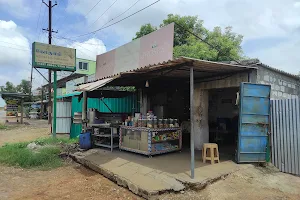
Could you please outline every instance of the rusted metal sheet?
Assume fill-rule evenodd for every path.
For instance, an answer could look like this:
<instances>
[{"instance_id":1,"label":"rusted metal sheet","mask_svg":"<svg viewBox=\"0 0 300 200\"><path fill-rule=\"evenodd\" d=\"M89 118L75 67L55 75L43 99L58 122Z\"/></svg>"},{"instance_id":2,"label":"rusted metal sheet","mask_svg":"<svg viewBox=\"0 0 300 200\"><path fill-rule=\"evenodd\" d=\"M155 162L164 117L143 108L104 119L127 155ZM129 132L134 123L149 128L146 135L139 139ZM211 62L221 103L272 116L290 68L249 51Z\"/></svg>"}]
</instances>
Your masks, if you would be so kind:
<instances>
[{"instance_id":1,"label":"rusted metal sheet","mask_svg":"<svg viewBox=\"0 0 300 200\"><path fill-rule=\"evenodd\" d=\"M271 89L269 85L265 85L246 83L241 83L240 90L240 103L239 130L238 141L237 162L241 163L244 162L266 162L266 157L269 127L270 105L270 91Z\"/></svg>"},{"instance_id":2,"label":"rusted metal sheet","mask_svg":"<svg viewBox=\"0 0 300 200\"><path fill-rule=\"evenodd\" d=\"M271 100L271 111L272 109L271 118L272 121L271 126L271 134L272 158L272 162L280 171L297 175L300 175L300 101L298 97L294 99Z\"/></svg>"}]
</instances>

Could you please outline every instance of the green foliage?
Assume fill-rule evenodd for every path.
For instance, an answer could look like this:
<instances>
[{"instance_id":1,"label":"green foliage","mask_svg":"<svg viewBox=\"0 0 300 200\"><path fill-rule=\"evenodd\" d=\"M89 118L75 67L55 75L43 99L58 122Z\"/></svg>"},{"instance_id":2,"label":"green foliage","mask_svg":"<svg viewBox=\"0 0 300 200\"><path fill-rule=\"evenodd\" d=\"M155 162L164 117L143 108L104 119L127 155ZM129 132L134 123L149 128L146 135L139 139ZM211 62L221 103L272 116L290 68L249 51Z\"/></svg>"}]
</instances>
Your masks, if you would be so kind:
<instances>
[{"instance_id":1,"label":"green foliage","mask_svg":"<svg viewBox=\"0 0 300 200\"><path fill-rule=\"evenodd\" d=\"M9 128L4 124L1 124L0 122L0 130L5 130Z\"/></svg>"},{"instance_id":2,"label":"green foliage","mask_svg":"<svg viewBox=\"0 0 300 200\"><path fill-rule=\"evenodd\" d=\"M12 83L8 81L7 81L5 85L6 86L0 86L0 91L3 92L13 92L11 93L16 92L17 92L17 87Z\"/></svg>"},{"instance_id":3,"label":"green foliage","mask_svg":"<svg viewBox=\"0 0 300 200\"><path fill-rule=\"evenodd\" d=\"M16 125L9 125L1 123L0 124L0 130L10 130L19 126Z\"/></svg>"},{"instance_id":4,"label":"green foliage","mask_svg":"<svg viewBox=\"0 0 300 200\"><path fill-rule=\"evenodd\" d=\"M18 85L17 86L16 88L18 92L26 94L30 94L31 85L30 81L24 80L24 79L20 81L22 82Z\"/></svg>"},{"instance_id":5,"label":"green foliage","mask_svg":"<svg viewBox=\"0 0 300 200\"><path fill-rule=\"evenodd\" d=\"M55 168L61 166L62 166L62 162L58 155L60 153L60 149L57 147L44 147L39 150L40 151L35 152L27 148L27 143L18 143L14 144L8 144L0 148L0 163L9 165L10 166L18 166L24 168L33 168L48 169Z\"/></svg>"},{"instance_id":6,"label":"green foliage","mask_svg":"<svg viewBox=\"0 0 300 200\"><path fill-rule=\"evenodd\" d=\"M27 145L32 142L23 142L10 144L6 144L2 147L0 147L0 163L9 165L10 166L18 166L24 168L28 168L49 169L56 168L62 166L62 161L58 155L61 151L61 147L60 144L69 144L78 142L78 139L58 138L54 138L51 137L47 138L41 138L34 141L37 144L43 146L39 149L34 151L27 148Z\"/></svg>"},{"instance_id":7,"label":"green foliage","mask_svg":"<svg viewBox=\"0 0 300 200\"><path fill-rule=\"evenodd\" d=\"M47 145L64 144L69 144L76 143L78 142L78 138L71 139L67 138L58 138L49 137L45 138L40 138L34 141L32 141L39 145Z\"/></svg>"},{"instance_id":8,"label":"green foliage","mask_svg":"<svg viewBox=\"0 0 300 200\"><path fill-rule=\"evenodd\" d=\"M147 24L145 24L141 26L139 31L135 33L137 34L136 35L132 40L134 40L150 33L157 30L157 27L153 26L149 23Z\"/></svg>"},{"instance_id":9,"label":"green foliage","mask_svg":"<svg viewBox=\"0 0 300 200\"><path fill-rule=\"evenodd\" d=\"M15 93L17 92L26 94L30 94L31 86L31 82L23 79L20 84L16 86L12 83L8 81L6 82L5 86L0 86L0 92L4 92ZM25 102L29 102L33 100L29 97L24 99ZM7 100L6 98L5 100Z\"/></svg>"},{"instance_id":10,"label":"green foliage","mask_svg":"<svg viewBox=\"0 0 300 200\"><path fill-rule=\"evenodd\" d=\"M184 16L169 14L167 18L163 22L160 26L161 27L165 26L175 21L174 40L174 58L182 56L214 61L219 61L238 60L243 58L243 52L241 46L243 36L232 32L232 27L227 27L222 31L221 27L216 27L211 31L207 29L203 26L203 21L199 20L197 16ZM136 36L142 37L143 35L140 30ZM197 35L199 37L196 37L190 33ZM199 40L200 37L203 41ZM149 23L147 26L151 26ZM154 27L152 25L154 32ZM187 32L190 31L191 33Z\"/></svg>"},{"instance_id":11,"label":"green foliage","mask_svg":"<svg viewBox=\"0 0 300 200\"><path fill-rule=\"evenodd\" d=\"M179 26L175 24L174 33L174 46L178 46L186 44L189 37L192 36L184 29L188 30L193 33L202 37L206 35L208 31L203 26L203 21L199 20L197 16L183 16L171 14L169 14L167 18L168 19L163 20L163 23L159 26L162 27L174 22L178 24L181 26Z\"/></svg>"}]
</instances>

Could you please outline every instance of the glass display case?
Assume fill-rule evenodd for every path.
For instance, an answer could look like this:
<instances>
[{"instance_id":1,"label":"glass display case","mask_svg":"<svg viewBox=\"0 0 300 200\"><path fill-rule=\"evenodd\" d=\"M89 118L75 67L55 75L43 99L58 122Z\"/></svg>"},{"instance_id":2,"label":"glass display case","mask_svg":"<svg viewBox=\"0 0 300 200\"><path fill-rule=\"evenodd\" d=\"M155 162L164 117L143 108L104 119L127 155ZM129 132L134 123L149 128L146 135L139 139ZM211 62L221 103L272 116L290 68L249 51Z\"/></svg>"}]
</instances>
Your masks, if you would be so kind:
<instances>
[{"instance_id":1,"label":"glass display case","mask_svg":"<svg viewBox=\"0 0 300 200\"><path fill-rule=\"evenodd\" d=\"M161 154L181 150L182 144L182 136L180 127L164 128L152 128L142 127L124 126L120 126L120 132L119 149L133 152L151 156L152 155Z\"/></svg>"}]
</instances>

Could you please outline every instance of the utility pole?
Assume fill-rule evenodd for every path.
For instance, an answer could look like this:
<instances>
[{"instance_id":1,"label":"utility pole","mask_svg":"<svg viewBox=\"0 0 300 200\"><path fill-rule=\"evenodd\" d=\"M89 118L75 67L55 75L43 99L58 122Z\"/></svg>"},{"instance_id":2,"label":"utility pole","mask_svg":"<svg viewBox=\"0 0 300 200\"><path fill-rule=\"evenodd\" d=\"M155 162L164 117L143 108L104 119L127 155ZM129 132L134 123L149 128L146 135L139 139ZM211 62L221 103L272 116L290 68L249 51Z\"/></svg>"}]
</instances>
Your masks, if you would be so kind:
<instances>
[{"instance_id":1,"label":"utility pole","mask_svg":"<svg viewBox=\"0 0 300 200\"><path fill-rule=\"evenodd\" d=\"M32 101L32 88L33 74L33 67L31 64L31 71L30 84L30 95Z\"/></svg>"},{"instance_id":2,"label":"utility pole","mask_svg":"<svg viewBox=\"0 0 300 200\"><path fill-rule=\"evenodd\" d=\"M55 31L52 30L52 8L58 4L56 2L53 6L51 0L49 0L48 4L44 2L44 0L41 1L48 7L49 18L48 23L48 28L42 30L48 31L48 43L51 44L52 36L52 32L55 32ZM49 68L48 73L48 79L49 83L48 88L48 124L50 124L52 128L51 129L51 131L53 127L52 127L52 110L51 91L51 85L52 87L51 78L51 71ZM53 124L54 127L54 131L52 131L54 138L56 134L56 124L57 123ZM54 94L54 110L56 111L56 95ZM56 71L54 71L54 81L56 84ZM55 83L54 92L55 93L56 93L56 85ZM53 116L53 118L55 119L55 123L56 121L56 116ZM55 113L54 111L55 115L56 115L56 112ZM56 32L57 33L57 30Z\"/></svg>"}]
</instances>

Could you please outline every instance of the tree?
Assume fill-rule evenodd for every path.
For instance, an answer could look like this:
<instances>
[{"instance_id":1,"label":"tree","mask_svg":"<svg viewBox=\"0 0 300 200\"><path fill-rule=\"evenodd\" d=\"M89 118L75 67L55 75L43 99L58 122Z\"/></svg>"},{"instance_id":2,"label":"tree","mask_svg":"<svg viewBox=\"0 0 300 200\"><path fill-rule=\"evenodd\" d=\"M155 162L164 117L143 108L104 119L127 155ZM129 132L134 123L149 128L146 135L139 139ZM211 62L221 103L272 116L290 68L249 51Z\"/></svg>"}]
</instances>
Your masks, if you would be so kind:
<instances>
[{"instance_id":1,"label":"tree","mask_svg":"<svg viewBox=\"0 0 300 200\"><path fill-rule=\"evenodd\" d=\"M223 32L220 27L216 27L211 31L207 29L203 26L203 21L199 20L197 16L184 16L169 14L167 18L159 25L162 27L167 25L173 22L175 23L174 34L174 57L184 56L189 57L207 60L218 61L238 60L243 58L243 52L241 46L242 41L243 37L233 32L232 31L232 27L226 27ZM143 26L142 26L139 32L136 33L136 36L142 37L143 35L141 31ZM149 23L148 26L152 26Z\"/></svg>"},{"instance_id":2,"label":"tree","mask_svg":"<svg viewBox=\"0 0 300 200\"><path fill-rule=\"evenodd\" d=\"M141 26L139 31L135 33L137 34L136 35L132 40L134 40L150 33L157 30L157 27L153 26L149 23L147 24L145 24Z\"/></svg>"},{"instance_id":3,"label":"tree","mask_svg":"<svg viewBox=\"0 0 300 200\"><path fill-rule=\"evenodd\" d=\"M3 92L13 92L11 93L16 92L17 92L17 87L14 86L14 84L8 81L7 81L5 85L6 86L0 86L0 91Z\"/></svg>"},{"instance_id":4,"label":"tree","mask_svg":"<svg viewBox=\"0 0 300 200\"><path fill-rule=\"evenodd\" d=\"M30 81L24 80L25 79L21 80L21 82L17 87L17 91L21 93L28 94L30 94L31 89L31 85Z\"/></svg>"},{"instance_id":5,"label":"tree","mask_svg":"<svg viewBox=\"0 0 300 200\"><path fill-rule=\"evenodd\" d=\"M0 86L0 91L3 92L17 93L16 92L27 94L30 94L31 86L30 81L25 80L23 79L20 84L16 86L12 83L8 81L6 82L5 86ZM26 101L30 101L32 100L31 97L30 97L23 99Z\"/></svg>"}]
</instances>

